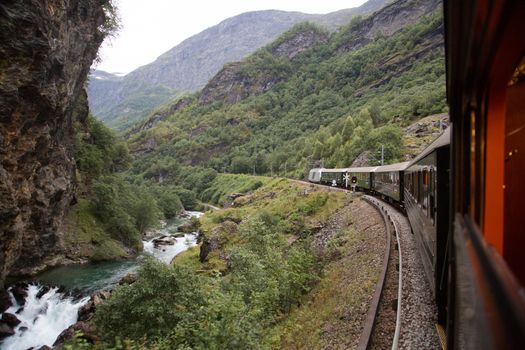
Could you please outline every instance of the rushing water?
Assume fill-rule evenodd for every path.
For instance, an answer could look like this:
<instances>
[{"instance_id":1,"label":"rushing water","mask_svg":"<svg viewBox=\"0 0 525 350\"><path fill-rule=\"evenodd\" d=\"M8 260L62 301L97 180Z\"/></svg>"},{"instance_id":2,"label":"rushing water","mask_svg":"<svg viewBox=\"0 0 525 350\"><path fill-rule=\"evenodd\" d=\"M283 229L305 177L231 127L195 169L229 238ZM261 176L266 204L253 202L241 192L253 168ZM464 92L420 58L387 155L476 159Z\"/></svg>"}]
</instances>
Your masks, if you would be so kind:
<instances>
[{"instance_id":1,"label":"rushing water","mask_svg":"<svg viewBox=\"0 0 525 350\"><path fill-rule=\"evenodd\" d=\"M37 296L43 286L39 285L29 285L27 289L28 294L24 305L19 305L10 292L10 297L13 304L6 312L13 314L22 322L15 329L15 335L5 339L1 345L1 349L27 349L33 347L37 348L45 344L51 346L59 334L66 328L76 322L78 309L88 301L89 297L77 300L70 296L66 296L62 293L58 292L58 288L52 288L40 297Z\"/></svg>"},{"instance_id":2,"label":"rushing water","mask_svg":"<svg viewBox=\"0 0 525 350\"><path fill-rule=\"evenodd\" d=\"M44 286L37 284L30 284L27 289L28 295L24 305L19 305L10 291L10 297L13 305L5 312L13 314L22 322L14 328L16 334L4 339L0 344L0 349L11 350L23 350L33 347L37 349L44 345L51 346L62 331L76 322L79 308L88 301L89 297L78 299L60 292L55 286L38 298L39 294ZM139 267L141 259L134 260L114 261L92 264L65 266L52 269L38 276L37 281L50 285L60 285L69 290L77 290L86 295L115 286L121 278ZM189 219L183 218L172 221L155 233L155 237L143 241L144 253L149 254L161 261L168 263L178 254L192 246L196 245L197 235L193 233L181 234L176 232L178 226ZM153 240L163 236L174 244L155 244ZM188 217L200 217L203 213L187 211Z\"/></svg>"}]
</instances>

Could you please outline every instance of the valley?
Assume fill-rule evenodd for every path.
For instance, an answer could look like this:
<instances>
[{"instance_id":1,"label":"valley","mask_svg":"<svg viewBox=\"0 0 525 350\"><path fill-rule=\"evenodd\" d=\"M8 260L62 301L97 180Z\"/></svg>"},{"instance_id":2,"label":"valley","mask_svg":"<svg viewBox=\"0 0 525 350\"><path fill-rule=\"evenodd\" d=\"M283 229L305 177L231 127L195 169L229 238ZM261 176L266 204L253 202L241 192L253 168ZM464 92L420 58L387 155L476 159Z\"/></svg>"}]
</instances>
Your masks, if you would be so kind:
<instances>
[{"instance_id":1,"label":"valley","mask_svg":"<svg viewBox=\"0 0 525 350\"><path fill-rule=\"evenodd\" d=\"M153 62L122 77L89 68L103 39L118 30L118 16L112 0L41 5L38 1L28 0L28 6L15 4L1 5L0 86L2 116L0 120L0 220L1 310L0 339L2 349L110 349L235 349L356 348L380 272L385 233L379 213L362 199L362 195L301 182L313 167L340 168L387 164L414 159L449 124L445 94L445 63L442 3L438 0L370 0L359 7L318 15L273 10L249 12L228 19L182 42ZM33 342L60 313L67 315L44 341ZM31 28L38 36L18 30L28 16L34 20Z\"/></svg>"}]
</instances>

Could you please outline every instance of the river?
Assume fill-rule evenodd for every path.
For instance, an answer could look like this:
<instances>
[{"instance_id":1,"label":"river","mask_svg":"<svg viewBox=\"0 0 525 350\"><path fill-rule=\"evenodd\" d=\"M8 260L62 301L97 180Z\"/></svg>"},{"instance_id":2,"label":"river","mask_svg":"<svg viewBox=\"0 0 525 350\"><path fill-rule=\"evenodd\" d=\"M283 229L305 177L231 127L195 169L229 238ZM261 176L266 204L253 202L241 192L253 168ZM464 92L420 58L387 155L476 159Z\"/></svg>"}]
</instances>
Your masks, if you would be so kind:
<instances>
[{"instance_id":1,"label":"river","mask_svg":"<svg viewBox=\"0 0 525 350\"><path fill-rule=\"evenodd\" d=\"M54 268L36 277L37 282L30 284L27 288L27 296L24 305L20 305L16 300L12 291L8 290L13 305L5 312L15 315L21 322L14 328L15 334L4 339L0 344L0 349L11 350L23 350L33 347L37 349L44 345L51 346L61 332L77 321L78 310L88 301L90 297L78 297L79 293L71 293L71 291L78 291L87 296L97 291L112 288L123 277L139 268L142 259L140 255L139 258L133 260L111 261L93 264L75 265ZM197 244L197 233L178 233L176 228L189 219L185 218L170 221L162 228L156 231L153 237L143 241L144 249L144 254L149 254L161 261L168 263L178 254ZM155 244L154 240L159 237L171 240L173 244L163 245ZM188 217L200 217L203 213L187 211ZM64 286L66 292L56 287L51 288L46 292L46 286Z\"/></svg>"}]
</instances>

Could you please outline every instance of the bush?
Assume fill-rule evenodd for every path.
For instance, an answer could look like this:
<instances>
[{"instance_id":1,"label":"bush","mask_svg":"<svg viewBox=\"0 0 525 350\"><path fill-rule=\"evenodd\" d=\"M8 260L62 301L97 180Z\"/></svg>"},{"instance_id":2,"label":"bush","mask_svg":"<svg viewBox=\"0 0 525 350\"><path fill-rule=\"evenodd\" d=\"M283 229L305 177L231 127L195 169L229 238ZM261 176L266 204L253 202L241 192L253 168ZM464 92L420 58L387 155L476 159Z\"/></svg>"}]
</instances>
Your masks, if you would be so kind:
<instances>
[{"instance_id":1,"label":"bush","mask_svg":"<svg viewBox=\"0 0 525 350\"><path fill-rule=\"evenodd\" d=\"M106 339L112 340L117 336L126 339L139 340L146 336L149 341L174 334L177 338L191 341L196 326L206 318L206 308L210 307L209 300L203 279L191 271L181 267L172 267L148 258L139 271L139 278L134 284L121 286L114 290L112 297L97 307L95 318L96 326L101 328Z\"/></svg>"},{"instance_id":2,"label":"bush","mask_svg":"<svg viewBox=\"0 0 525 350\"><path fill-rule=\"evenodd\" d=\"M317 193L317 192L309 195L308 199L304 203L299 206L298 211L303 214L307 216L311 215L317 212L321 208L325 205L328 199L328 195L325 193Z\"/></svg>"},{"instance_id":3,"label":"bush","mask_svg":"<svg viewBox=\"0 0 525 350\"><path fill-rule=\"evenodd\" d=\"M197 210L199 207L199 203L194 192L183 188L177 187L174 190L176 194L179 198L183 206L186 210Z\"/></svg>"}]
</instances>

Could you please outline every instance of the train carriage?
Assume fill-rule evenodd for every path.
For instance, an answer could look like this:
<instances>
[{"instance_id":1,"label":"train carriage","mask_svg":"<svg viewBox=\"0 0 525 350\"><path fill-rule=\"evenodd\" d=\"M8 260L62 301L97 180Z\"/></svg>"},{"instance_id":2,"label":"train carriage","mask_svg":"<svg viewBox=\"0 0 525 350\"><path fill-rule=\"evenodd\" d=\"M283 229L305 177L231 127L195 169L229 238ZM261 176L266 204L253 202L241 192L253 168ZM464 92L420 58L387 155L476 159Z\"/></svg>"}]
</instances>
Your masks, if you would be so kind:
<instances>
[{"instance_id":1,"label":"train carriage","mask_svg":"<svg viewBox=\"0 0 525 350\"><path fill-rule=\"evenodd\" d=\"M332 186L343 187L346 185L344 176L348 173L346 168L335 168L333 169L323 169L320 180L321 183L326 184Z\"/></svg>"},{"instance_id":2,"label":"train carriage","mask_svg":"<svg viewBox=\"0 0 525 350\"><path fill-rule=\"evenodd\" d=\"M450 129L447 129L419 155L410 162L404 172L404 200L406 212L416 240L427 278L434 292L438 309L438 317L441 324L445 324L446 316L447 280L445 261L445 251L447 239L449 222L449 169Z\"/></svg>"},{"instance_id":3,"label":"train carriage","mask_svg":"<svg viewBox=\"0 0 525 350\"><path fill-rule=\"evenodd\" d=\"M347 174L349 178L349 183L355 183L358 190L368 191L372 190L371 189L373 178L373 171L378 167L353 167L347 169Z\"/></svg>"},{"instance_id":4,"label":"train carriage","mask_svg":"<svg viewBox=\"0 0 525 350\"><path fill-rule=\"evenodd\" d=\"M452 125L451 148L451 211L454 215L451 219L449 243L450 259L450 312L447 332L449 348L464 349L522 349L525 345L525 255L523 251L525 244L525 187L523 183L525 166L525 0L446 0L445 7L447 78L447 95Z\"/></svg>"},{"instance_id":5,"label":"train carriage","mask_svg":"<svg viewBox=\"0 0 525 350\"><path fill-rule=\"evenodd\" d=\"M399 204L403 203L403 181L404 183L403 173L409 162L402 162L389 165L381 166L376 167L373 171L373 178L372 189L390 201L394 201Z\"/></svg>"}]
</instances>

